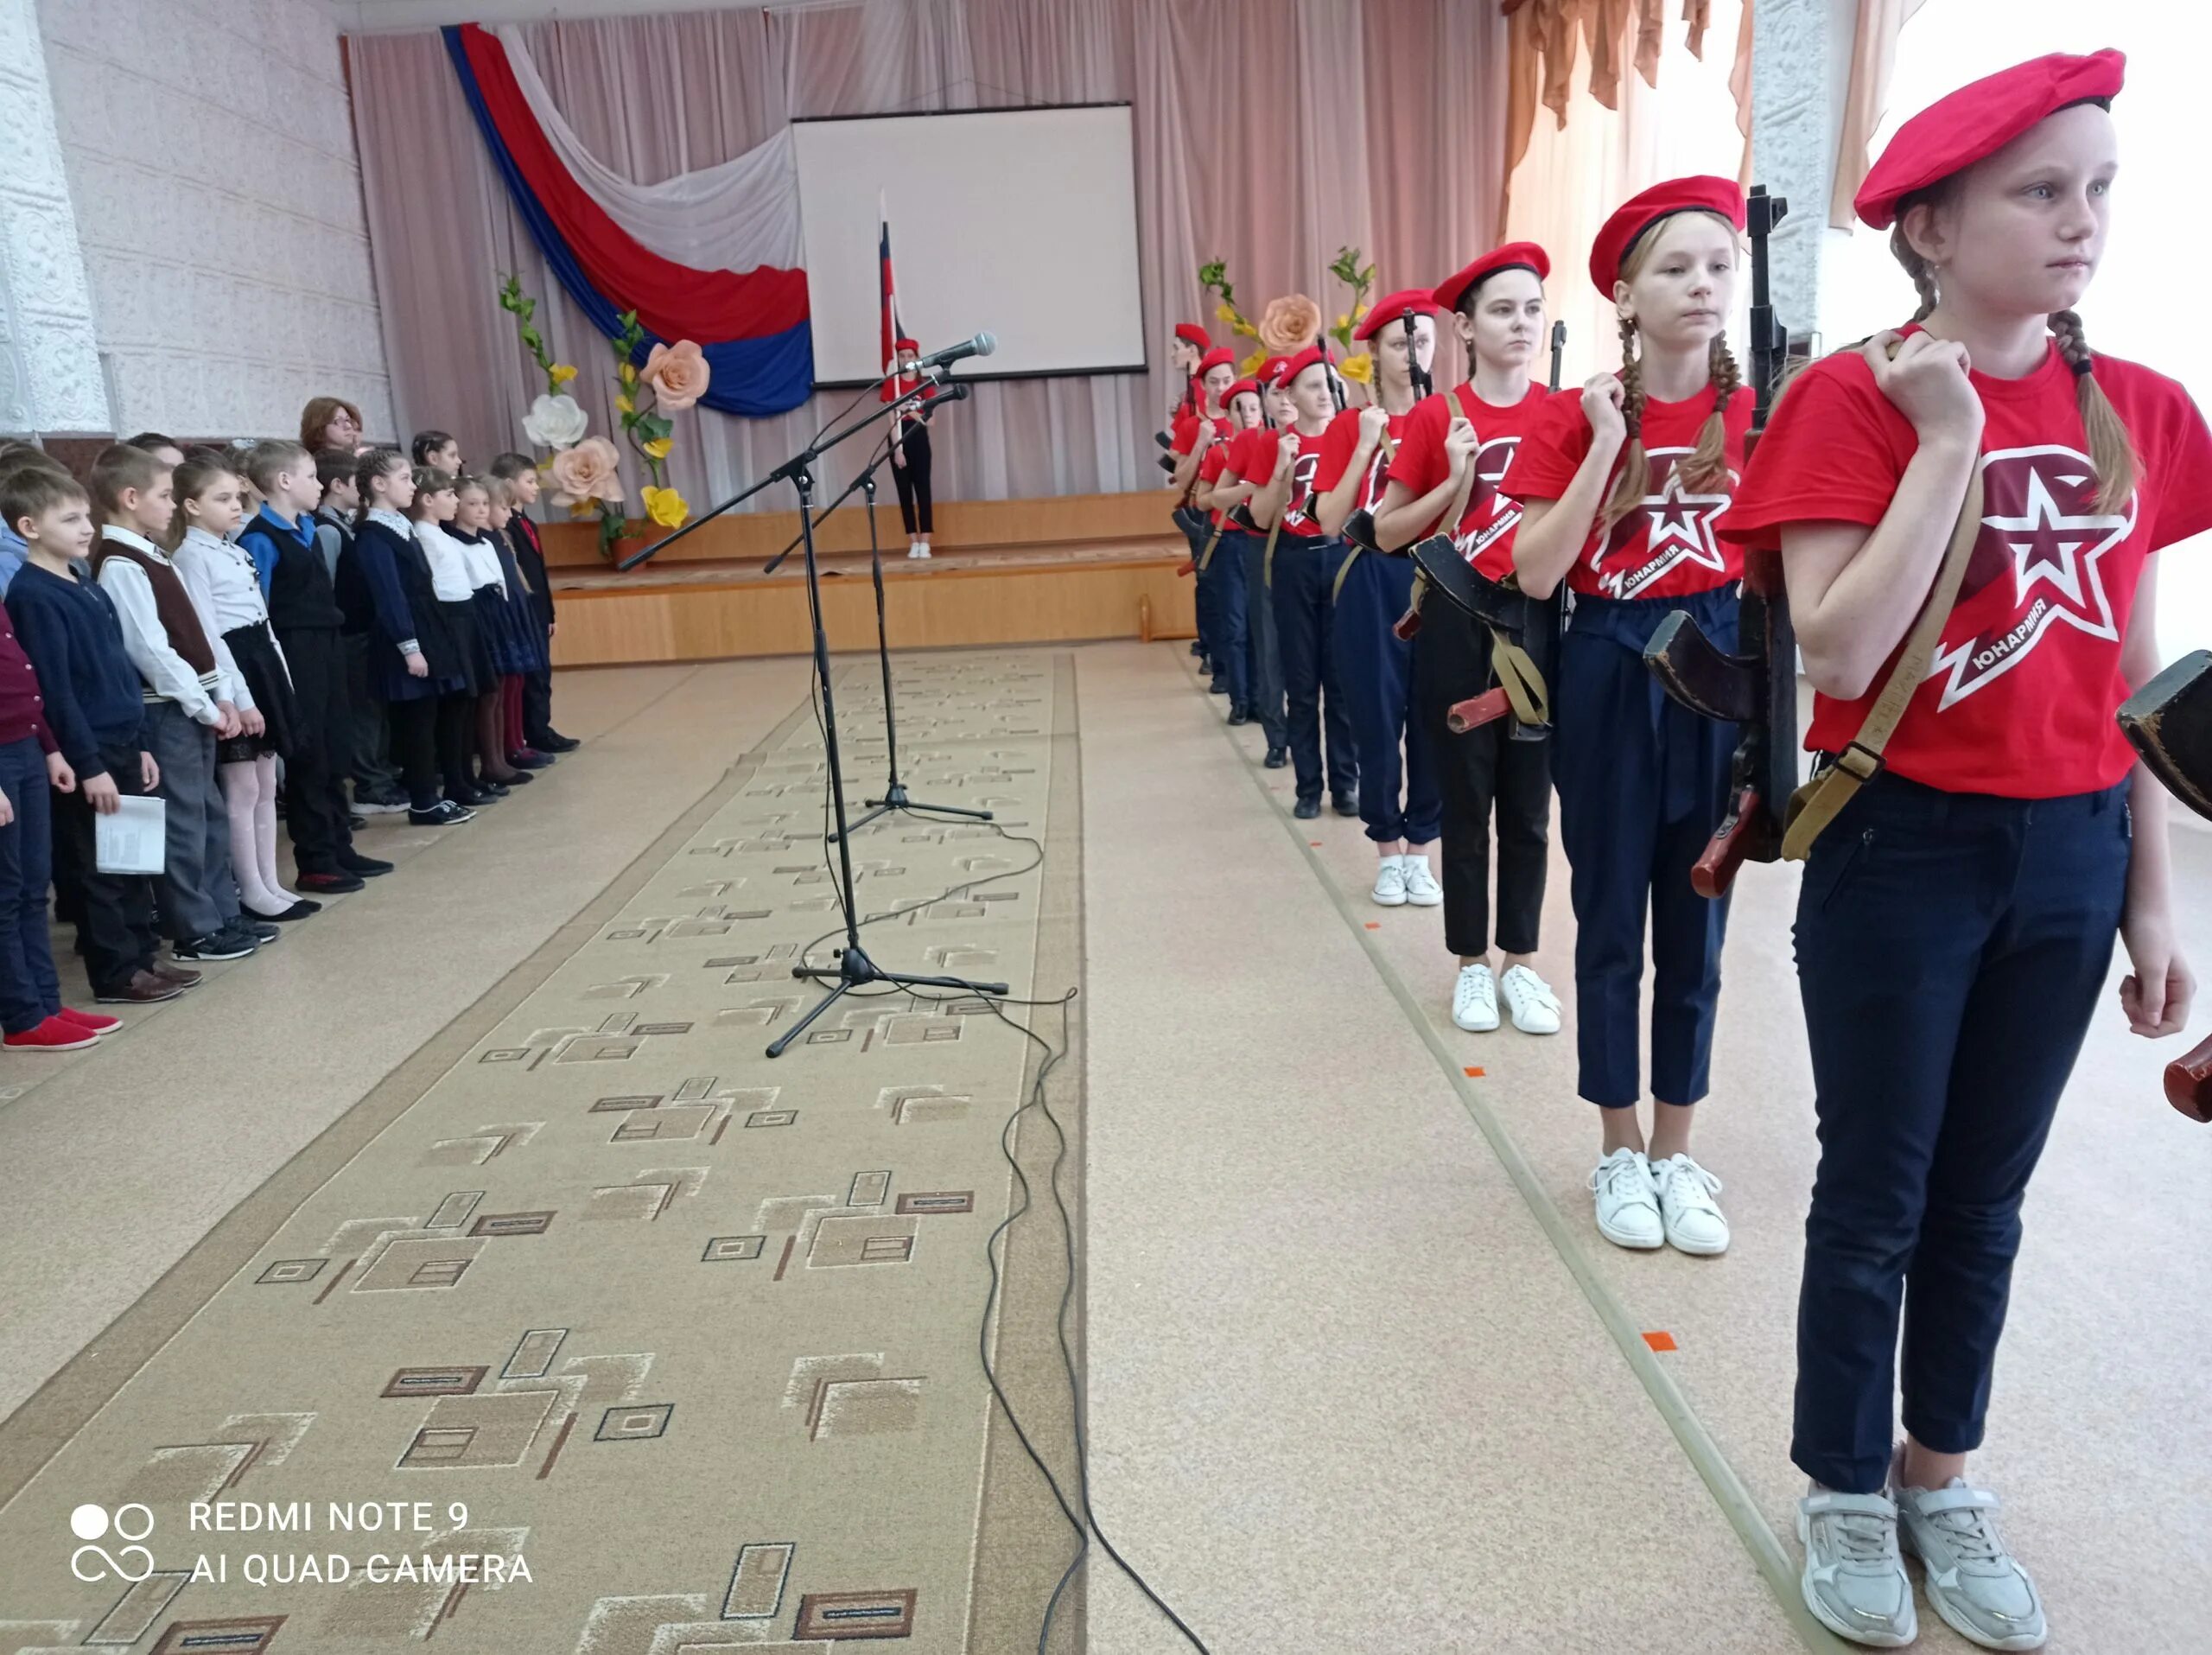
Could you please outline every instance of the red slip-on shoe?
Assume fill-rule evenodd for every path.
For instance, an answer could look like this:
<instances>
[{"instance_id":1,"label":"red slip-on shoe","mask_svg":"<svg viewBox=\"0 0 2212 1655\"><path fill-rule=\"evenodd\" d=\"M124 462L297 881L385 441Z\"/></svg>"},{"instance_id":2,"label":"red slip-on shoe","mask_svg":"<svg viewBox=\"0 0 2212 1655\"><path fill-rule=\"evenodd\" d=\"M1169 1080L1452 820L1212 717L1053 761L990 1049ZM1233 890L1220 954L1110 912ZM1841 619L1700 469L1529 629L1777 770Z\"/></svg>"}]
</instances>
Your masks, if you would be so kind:
<instances>
[{"instance_id":1,"label":"red slip-on shoe","mask_svg":"<svg viewBox=\"0 0 2212 1655\"><path fill-rule=\"evenodd\" d=\"M55 1015L60 1021L81 1028L98 1038L114 1033L123 1027L122 1020L111 1015L78 1009L63 1006Z\"/></svg>"},{"instance_id":2,"label":"red slip-on shoe","mask_svg":"<svg viewBox=\"0 0 2212 1655\"><path fill-rule=\"evenodd\" d=\"M0 1043L8 1050L60 1052L88 1048L96 1044L96 1036L82 1028L65 1022L57 1016L49 1016L35 1028L19 1033L7 1034Z\"/></svg>"}]
</instances>

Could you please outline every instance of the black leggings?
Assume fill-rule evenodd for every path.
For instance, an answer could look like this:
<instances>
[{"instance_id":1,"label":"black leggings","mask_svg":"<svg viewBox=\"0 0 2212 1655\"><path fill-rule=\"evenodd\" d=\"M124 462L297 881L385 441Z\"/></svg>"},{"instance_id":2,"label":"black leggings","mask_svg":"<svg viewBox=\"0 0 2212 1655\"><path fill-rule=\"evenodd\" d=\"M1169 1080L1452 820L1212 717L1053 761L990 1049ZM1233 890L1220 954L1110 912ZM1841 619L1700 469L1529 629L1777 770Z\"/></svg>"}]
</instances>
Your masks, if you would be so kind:
<instances>
[{"instance_id":1,"label":"black leggings","mask_svg":"<svg viewBox=\"0 0 2212 1655\"><path fill-rule=\"evenodd\" d=\"M900 442L906 461L892 467L905 530L911 536L926 537L932 532L931 454L927 425L918 423L909 427Z\"/></svg>"}]
</instances>

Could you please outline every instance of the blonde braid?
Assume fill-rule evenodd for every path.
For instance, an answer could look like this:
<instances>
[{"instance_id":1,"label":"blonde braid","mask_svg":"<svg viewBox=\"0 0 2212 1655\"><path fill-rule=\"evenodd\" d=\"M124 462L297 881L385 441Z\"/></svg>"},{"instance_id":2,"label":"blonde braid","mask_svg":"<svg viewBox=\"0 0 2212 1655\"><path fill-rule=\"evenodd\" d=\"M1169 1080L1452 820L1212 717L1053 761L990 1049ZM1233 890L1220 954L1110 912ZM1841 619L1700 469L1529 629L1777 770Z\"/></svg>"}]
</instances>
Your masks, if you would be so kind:
<instances>
[{"instance_id":1,"label":"blonde braid","mask_svg":"<svg viewBox=\"0 0 2212 1655\"><path fill-rule=\"evenodd\" d=\"M1892 229L1890 245L1891 252L1912 281L1920 302L1911 321L1923 322L1936 307L1939 297L1933 267L1910 244L1905 234L1903 216L1901 213Z\"/></svg>"},{"instance_id":2,"label":"blonde braid","mask_svg":"<svg viewBox=\"0 0 2212 1655\"><path fill-rule=\"evenodd\" d=\"M2122 509L2135 491L2140 465L2126 427L2098 383L2094 372L2094 357L2087 342L2081 316L2072 310L2063 310L2051 314L2048 321L2062 357L2075 376L2077 404L2088 440L2092 464L2100 483L2094 502L2100 513L2113 514Z\"/></svg>"},{"instance_id":3,"label":"blonde braid","mask_svg":"<svg viewBox=\"0 0 2212 1655\"><path fill-rule=\"evenodd\" d=\"M1640 429L1646 401L1637 349L1637 328L1633 319L1623 318L1618 321L1623 357L1619 375L1624 388L1623 413L1626 434L1614 485L1600 512L1600 524L1608 532L1638 505L1649 490L1649 467Z\"/></svg>"},{"instance_id":4,"label":"blonde braid","mask_svg":"<svg viewBox=\"0 0 2212 1655\"><path fill-rule=\"evenodd\" d=\"M1725 488L1728 480L1726 413L1734 393L1743 385L1741 371L1723 335L1716 335L1711 346L1710 371L1715 398L1715 408L1700 427L1698 442L1692 454L1678 463L1677 468L1689 485L1705 490Z\"/></svg>"}]
</instances>

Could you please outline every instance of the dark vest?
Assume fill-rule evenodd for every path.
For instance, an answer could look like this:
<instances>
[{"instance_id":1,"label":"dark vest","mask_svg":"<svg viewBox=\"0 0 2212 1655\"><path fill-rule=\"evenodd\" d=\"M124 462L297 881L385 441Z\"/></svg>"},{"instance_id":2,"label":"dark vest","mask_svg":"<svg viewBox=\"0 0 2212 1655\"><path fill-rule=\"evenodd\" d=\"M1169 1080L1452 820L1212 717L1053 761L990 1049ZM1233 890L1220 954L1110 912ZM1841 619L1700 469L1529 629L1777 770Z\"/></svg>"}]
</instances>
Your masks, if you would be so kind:
<instances>
[{"instance_id":1,"label":"dark vest","mask_svg":"<svg viewBox=\"0 0 2212 1655\"><path fill-rule=\"evenodd\" d=\"M320 544L312 537L315 520L311 516L303 519L312 536L304 544L285 528L257 515L251 527L270 538L277 552L270 575L268 604L272 627L277 632L340 628L346 619L335 596L330 571L326 564Z\"/></svg>"},{"instance_id":2,"label":"dark vest","mask_svg":"<svg viewBox=\"0 0 2212 1655\"><path fill-rule=\"evenodd\" d=\"M178 574L169 563L154 560L126 543L103 536L92 558L95 577L105 562L114 557L131 562L144 570L151 587L157 613L173 651L204 680L215 673L214 652Z\"/></svg>"}]
</instances>

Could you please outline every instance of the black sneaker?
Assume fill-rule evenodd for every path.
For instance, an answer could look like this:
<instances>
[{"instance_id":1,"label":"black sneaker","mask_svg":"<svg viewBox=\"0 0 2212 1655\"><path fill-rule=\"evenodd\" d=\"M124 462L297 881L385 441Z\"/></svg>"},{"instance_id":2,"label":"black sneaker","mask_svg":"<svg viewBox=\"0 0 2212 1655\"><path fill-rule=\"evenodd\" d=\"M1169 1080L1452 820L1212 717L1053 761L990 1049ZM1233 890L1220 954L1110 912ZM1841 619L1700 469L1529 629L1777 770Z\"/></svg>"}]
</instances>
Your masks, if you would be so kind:
<instances>
[{"instance_id":1,"label":"black sneaker","mask_svg":"<svg viewBox=\"0 0 2212 1655\"><path fill-rule=\"evenodd\" d=\"M242 916L236 925L241 932L262 945L272 944L279 940L283 935L282 929L275 924L255 918Z\"/></svg>"},{"instance_id":2,"label":"black sneaker","mask_svg":"<svg viewBox=\"0 0 2212 1655\"><path fill-rule=\"evenodd\" d=\"M295 882L301 890L320 895L346 894L363 888L362 879L349 870L304 872L298 875Z\"/></svg>"},{"instance_id":3,"label":"black sneaker","mask_svg":"<svg viewBox=\"0 0 2212 1655\"><path fill-rule=\"evenodd\" d=\"M1263 761L1264 767L1271 769L1285 767L1288 762L1287 748L1279 746L1270 746L1267 750Z\"/></svg>"},{"instance_id":4,"label":"black sneaker","mask_svg":"<svg viewBox=\"0 0 2212 1655\"><path fill-rule=\"evenodd\" d=\"M1300 798L1294 803L1294 816L1299 819L1312 819L1317 818L1321 812L1318 798Z\"/></svg>"},{"instance_id":5,"label":"black sneaker","mask_svg":"<svg viewBox=\"0 0 2212 1655\"><path fill-rule=\"evenodd\" d=\"M385 875L393 871L394 864L391 862L364 856L356 851L349 850L340 853L338 860L342 869L364 880Z\"/></svg>"},{"instance_id":6,"label":"black sneaker","mask_svg":"<svg viewBox=\"0 0 2212 1655\"><path fill-rule=\"evenodd\" d=\"M1339 789L1333 794L1332 805L1337 814L1343 817L1354 817L1359 812L1357 789Z\"/></svg>"},{"instance_id":7,"label":"black sneaker","mask_svg":"<svg viewBox=\"0 0 2212 1655\"><path fill-rule=\"evenodd\" d=\"M560 753L574 750L582 744L578 740L563 735L549 729L541 736L530 740L530 745L541 752Z\"/></svg>"},{"instance_id":8,"label":"black sneaker","mask_svg":"<svg viewBox=\"0 0 2212 1655\"><path fill-rule=\"evenodd\" d=\"M245 958L256 952L256 943L250 939L240 937L226 929L196 939L183 940L174 945L172 952L178 959L200 961L226 961Z\"/></svg>"},{"instance_id":9,"label":"black sneaker","mask_svg":"<svg viewBox=\"0 0 2212 1655\"><path fill-rule=\"evenodd\" d=\"M357 789L353 799L353 810L365 815L399 813L410 808L406 795L395 792L365 791Z\"/></svg>"},{"instance_id":10,"label":"black sneaker","mask_svg":"<svg viewBox=\"0 0 2212 1655\"><path fill-rule=\"evenodd\" d=\"M408 812L410 825L441 826L459 824L474 819L474 812L449 800L442 800L428 809L410 808Z\"/></svg>"}]
</instances>

